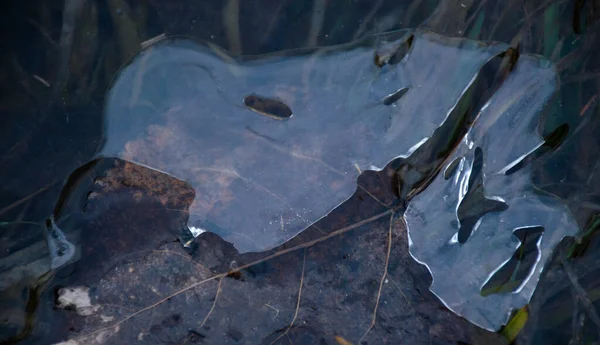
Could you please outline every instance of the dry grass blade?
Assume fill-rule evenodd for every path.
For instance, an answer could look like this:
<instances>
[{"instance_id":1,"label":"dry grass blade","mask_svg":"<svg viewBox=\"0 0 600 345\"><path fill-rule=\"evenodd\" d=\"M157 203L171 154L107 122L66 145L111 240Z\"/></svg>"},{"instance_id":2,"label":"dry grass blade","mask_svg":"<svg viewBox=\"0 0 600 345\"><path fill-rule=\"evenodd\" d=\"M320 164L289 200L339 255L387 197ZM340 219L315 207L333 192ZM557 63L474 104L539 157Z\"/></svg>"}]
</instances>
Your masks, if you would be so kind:
<instances>
[{"instance_id":1,"label":"dry grass blade","mask_svg":"<svg viewBox=\"0 0 600 345\"><path fill-rule=\"evenodd\" d=\"M421 324L425 325L424 321L423 320L417 313L414 307L410 301L406 296L396 281L388 274L388 278L391 283L395 286L400 293L403 298L407 303L410 308L413 312Z\"/></svg>"},{"instance_id":2,"label":"dry grass blade","mask_svg":"<svg viewBox=\"0 0 600 345\"><path fill-rule=\"evenodd\" d=\"M352 343L351 343L342 337L340 336L336 336L335 338L336 342L340 345L352 345Z\"/></svg>"},{"instance_id":3,"label":"dry grass blade","mask_svg":"<svg viewBox=\"0 0 600 345\"><path fill-rule=\"evenodd\" d=\"M383 0L377 0L376 4L373 6L369 12L361 22L358 28L353 37L353 40L356 40L362 37L366 30L367 26L371 22L382 5L383 4Z\"/></svg>"},{"instance_id":4,"label":"dry grass blade","mask_svg":"<svg viewBox=\"0 0 600 345\"><path fill-rule=\"evenodd\" d=\"M368 195L375 201L384 207L388 208L393 206L391 205L393 204L386 204L378 198L372 193L367 189L360 185L358 185L359 190L360 189Z\"/></svg>"},{"instance_id":5,"label":"dry grass blade","mask_svg":"<svg viewBox=\"0 0 600 345\"><path fill-rule=\"evenodd\" d=\"M279 315L279 310L272 306L268 304L265 304L265 306L274 311L275 311L275 315L273 317L273 321L276 317L277 319L278 313Z\"/></svg>"},{"instance_id":6,"label":"dry grass blade","mask_svg":"<svg viewBox=\"0 0 600 345\"><path fill-rule=\"evenodd\" d=\"M165 33L161 33L163 34L158 35L140 43L140 46L144 49L166 38L166 34Z\"/></svg>"},{"instance_id":7,"label":"dry grass blade","mask_svg":"<svg viewBox=\"0 0 600 345\"><path fill-rule=\"evenodd\" d=\"M392 229L394 218L394 212L392 212L390 216L388 235L388 241L386 257L385 262L384 271L381 277L375 305L371 322L367 330L361 338L359 339L358 344L361 344L363 340L368 334L374 326L377 318L377 312L379 305L379 303L381 296L382 289L387 275L389 265L389 261L391 253L392 237Z\"/></svg>"},{"instance_id":8,"label":"dry grass blade","mask_svg":"<svg viewBox=\"0 0 600 345\"><path fill-rule=\"evenodd\" d=\"M312 161L337 174L341 177L347 178L347 175L343 172L336 169L330 165L323 161L317 158L296 150L297 149L290 149L269 141L263 137L252 132L247 132L259 141L282 153L290 155L290 156L298 159Z\"/></svg>"},{"instance_id":9,"label":"dry grass blade","mask_svg":"<svg viewBox=\"0 0 600 345\"><path fill-rule=\"evenodd\" d=\"M564 270L571 284L578 299L591 320L596 327L599 338L600 336L600 318L596 312L595 307L589 297L585 290L579 282L575 273L572 269L570 263L565 259L566 255L562 249L561 252L560 259Z\"/></svg>"},{"instance_id":10,"label":"dry grass blade","mask_svg":"<svg viewBox=\"0 0 600 345\"><path fill-rule=\"evenodd\" d=\"M41 77L35 74L31 76L41 83L47 88L50 88L51 86L49 82Z\"/></svg>"},{"instance_id":11,"label":"dry grass blade","mask_svg":"<svg viewBox=\"0 0 600 345\"><path fill-rule=\"evenodd\" d=\"M325 0L313 0L313 6L311 20L310 30L308 35L307 44L308 47L316 47L318 43L318 38L323 26L325 16L327 1Z\"/></svg>"},{"instance_id":12,"label":"dry grass blade","mask_svg":"<svg viewBox=\"0 0 600 345\"><path fill-rule=\"evenodd\" d=\"M283 333L272 342L271 341L271 345L275 343L284 336L288 336L287 335L289 331L293 326L296 319L298 315L302 293L303 286L304 280L305 269L306 257L306 250L305 248L303 255L303 260L301 277L300 281L298 294L296 306L293 318L289 325Z\"/></svg>"},{"instance_id":13,"label":"dry grass blade","mask_svg":"<svg viewBox=\"0 0 600 345\"><path fill-rule=\"evenodd\" d=\"M260 184L241 175L236 171L232 169L215 167L200 167L191 170L196 171L201 171L212 172L227 175L241 180L248 184L253 186L258 189L268 194L282 203L292 209L292 207L286 200L267 188ZM299 213L296 213L296 216L302 219L308 223ZM255 240L248 238L253 241Z\"/></svg>"},{"instance_id":14,"label":"dry grass blade","mask_svg":"<svg viewBox=\"0 0 600 345\"><path fill-rule=\"evenodd\" d=\"M217 291L215 295L214 301L211 308L204 319L200 325L200 327L203 327L214 310L218 300L220 294L222 290L222 286L223 278L220 278L219 281L217 288Z\"/></svg>"},{"instance_id":15,"label":"dry grass blade","mask_svg":"<svg viewBox=\"0 0 600 345\"><path fill-rule=\"evenodd\" d=\"M597 95L592 96L590 99L584 106L581 110L579 115L582 116L584 115L595 102L597 98Z\"/></svg>"},{"instance_id":16,"label":"dry grass blade","mask_svg":"<svg viewBox=\"0 0 600 345\"><path fill-rule=\"evenodd\" d=\"M0 215L1 215L25 202L29 200L35 196L45 191L50 188L53 185L51 184L41 188L25 197L1 209L0 210Z\"/></svg>"},{"instance_id":17,"label":"dry grass blade","mask_svg":"<svg viewBox=\"0 0 600 345\"><path fill-rule=\"evenodd\" d=\"M85 2L82 0L66 0L64 6L62 15L63 21L59 42L60 54L60 61L54 83L53 98L57 99L69 77L69 64L71 57L72 50L77 18Z\"/></svg>"}]
</instances>

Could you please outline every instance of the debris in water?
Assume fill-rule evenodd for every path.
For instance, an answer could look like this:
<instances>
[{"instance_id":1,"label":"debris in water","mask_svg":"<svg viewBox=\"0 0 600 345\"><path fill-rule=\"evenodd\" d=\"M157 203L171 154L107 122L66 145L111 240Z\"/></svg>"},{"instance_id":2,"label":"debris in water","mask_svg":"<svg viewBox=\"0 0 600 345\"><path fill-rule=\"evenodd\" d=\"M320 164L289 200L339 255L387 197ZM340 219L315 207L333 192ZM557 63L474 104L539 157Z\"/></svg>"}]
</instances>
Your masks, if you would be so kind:
<instances>
[{"instance_id":1,"label":"debris in water","mask_svg":"<svg viewBox=\"0 0 600 345\"><path fill-rule=\"evenodd\" d=\"M74 309L79 315L84 316L88 316L93 314L99 307L92 305L91 300L89 294L89 287L77 286L79 287L74 287L62 288L58 290L58 297L56 307L64 309Z\"/></svg>"}]
</instances>

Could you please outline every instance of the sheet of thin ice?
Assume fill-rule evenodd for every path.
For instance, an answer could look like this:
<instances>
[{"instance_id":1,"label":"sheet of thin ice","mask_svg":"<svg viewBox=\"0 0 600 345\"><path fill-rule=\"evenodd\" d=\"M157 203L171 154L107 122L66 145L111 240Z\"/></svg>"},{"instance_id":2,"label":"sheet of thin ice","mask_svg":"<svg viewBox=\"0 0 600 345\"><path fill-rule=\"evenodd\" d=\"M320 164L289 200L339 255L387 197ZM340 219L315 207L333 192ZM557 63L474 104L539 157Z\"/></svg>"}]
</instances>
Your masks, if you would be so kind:
<instances>
[{"instance_id":1,"label":"sheet of thin ice","mask_svg":"<svg viewBox=\"0 0 600 345\"><path fill-rule=\"evenodd\" d=\"M189 40L166 40L146 49L118 74L109 92L105 109L105 143L100 156L118 157L162 171L192 183L197 193L190 211L189 227L211 231L232 242L240 252L267 250L285 242L325 215L353 194L359 171L381 168L394 158L408 154L413 146L430 136L441 123L464 89L486 61L507 47L500 44L484 45L470 41L442 38L433 34L416 32L410 55L398 64L380 69L373 62L377 43L396 41L402 42L407 32L396 32L347 45L313 51L266 56L236 61L221 51ZM280 100L291 108L293 116L286 120L278 120L258 114L244 107L243 98L253 94ZM408 86L411 90L392 106L382 105L384 96Z\"/></svg>"},{"instance_id":2,"label":"sheet of thin ice","mask_svg":"<svg viewBox=\"0 0 600 345\"><path fill-rule=\"evenodd\" d=\"M539 114L550 96L557 90L556 70L552 67L540 67L543 61L529 56L521 56L515 70L495 94L460 145L448 160L448 164L457 158L465 157L457 170L447 181L442 173L421 193L411 200L405 215L409 236L410 252L413 257L428 267L433 277L431 289L451 310L483 328L497 330L507 321L511 310L525 306L531 298L545 264L551 256L553 249L564 236L574 235L579 228L566 206L557 198L534 191L531 181L531 164L510 175L505 174L506 170L543 143L543 139L538 133ZM533 226L544 226L544 231L538 248L541 254L528 279L512 293L494 294L484 297L479 293L487 280L512 256L520 242L513 234L514 229ZM474 152L479 146L483 153L483 183L485 198L502 200L509 206L504 212L488 213L483 216L466 243L460 244L456 239L459 226L457 212L459 203L464 197L473 162Z\"/></svg>"}]
</instances>

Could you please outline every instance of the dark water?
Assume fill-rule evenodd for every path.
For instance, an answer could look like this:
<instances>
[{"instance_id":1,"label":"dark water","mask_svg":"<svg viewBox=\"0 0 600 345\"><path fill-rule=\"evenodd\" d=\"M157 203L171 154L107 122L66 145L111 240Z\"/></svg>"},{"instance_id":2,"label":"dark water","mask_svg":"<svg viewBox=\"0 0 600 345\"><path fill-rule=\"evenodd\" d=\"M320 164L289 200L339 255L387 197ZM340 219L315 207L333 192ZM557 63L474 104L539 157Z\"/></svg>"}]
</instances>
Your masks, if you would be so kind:
<instances>
[{"instance_id":1,"label":"dark water","mask_svg":"<svg viewBox=\"0 0 600 345\"><path fill-rule=\"evenodd\" d=\"M402 214L407 206L421 223L442 218L428 208L437 180L451 179L456 170L437 173L452 160L447 152L460 153L460 142L489 98L512 104L516 98L498 96L497 90L514 71L511 62L522 68L530 55L533 61L550 60L556 70L557 91L542 109L533 98L518 105L536 115L527 132L507 131L500 150L485 149L479 160L526 155L505 174L535 187L549 213L521 209L537 220L514 232L506 264L481 289L482 301L504 300L528 275L541 250L549 261L529 307L529 320L516 342L526 344L593 343L599 341L596 244L597 182L597 117L599 5L592 1L510 1L501 3L458 1L205 1L145 2L68 0L63 3L3 3L2 77L0 96L4 125L0 127L0 219L2 227L0 342L47 345L69 339L82 344L127 343L284 344L404 343L409 344L503 343L502 336L482 330L451 312L448 308L482 325L459 305L475 305L477 299L459 291L473 282L476 267L496 266L489 257L470 256L466 262L437 253L452 269L446 278L458 296L442 297L446 306L428 290L432 282L428 270L411 259ZM281 233L276 226L265 235L251 234L250 240L237 237L230 229L258 222L245 217L253 208L249 186L197 173L186 176L153 163L184 162L215 147L191 140L193 132L224 139L223 150L211 153L221 164L240 138L239 133L218 134L228 127L208 118L170 133L145 131L156 105L183 105L185 115L227 109L214 102L202 84L195 85L196 103L186 102L194 96L176 91L182 80L193 85L198 79L183 68L177 80L167 73L147 84L154 91L148 102L128 114L107 112L104 106L118 71L155 38L203 40L236 79L213 82L224 89L226 104L243 103L244 81L256 92L275 86L280 96L268 105L246 97L258 113L290 115L304 104L318 118L335 114L337 102L364 115L381 116L401 105L408 124L437 113L435 102L452 101L451 93L463 90L455 81L454 88L416 77L406 88L390 74L374 80L376 88L363 91L351 65L353 53L326 61L329 47L366 38L365 52L375 69L398 64L406 54L402 41L419 48L423 43L371 35L414 27L447 36L504 43L503 52L519 52L515 60L507 53L492 61L468 93L458 101L445 126L435 117L430 123L441 130L406 160L395 161L378 174L357 159L358 172L337 164L334 168L354 174L360 188L343 194L337 179L321 172L313 159L304 165L266 158L279 154L243 145L252 181L272 183L297 212L299 204L287 199L307 184L310 199L300 206L322 213L349 199L323 219L299 234L285 232L294 216L281 211ZM472 185L492 183L478 176L475 157L468 196L458 209L459 242L489 245L494 241L474 242L479 220L505 210ZM306 151L341 146L321 156L334 163L350 146L344 143L339 121L320 124L315 120L293 131L313 130L303 136ZM567 239L554 251L538 244L540 233L526 227L540 222L568 224L548 199L567 206L583 240L577 245ZM300 48L304 50L284 54L283 61L304 54L308 62L290 63L273 77L256 67L246 80L232 61L265 61L257 55ZM426 50L415 73L436 65L440 76L455 78L470 66L448 50ZM110 150L145 136L152 142L146 164L163 171L153 171L113 157L132 158ZM75 243L72 259L53 271L46 233L56 227L56 243ZM267 142L291 140L258 115L245 135ZM382 139L377 120L369 122L374 139L351 150L368 158L383 152L370 144ZM91 306L59 308L72 291L91 296ZM526 136L539 136L542 146L528 154L511 150ZM294 70L316 61L317 73L309 82L294 82ZM219 209L223 219L189 223L202 208ZM211 230L194 239L185 236L188 225ZM418 81L429 88L422 98L409 89ZM502 193L517 194L521 184L510 183ZM269 211L285 204L279 199L272 204L260 202ZM425 127L417 126L398 137L404 139ZM207 199L213 203L194 208L193 201ZM135 93L135 76L124 88ZM348 87L331 92L326 83ZM349 134L363 139L364 127ZM106 125L107 119L117 124L117 133ZM419 233L437 233L425 224ZM261 179L261 168L275 178ZM236 227L219 227L226 218ZM483 147L492 139L481 132ZM320 216L299 217L299 224ZM393 145L411 145L408 139ZM520 84L510 88L518 95Z\"/></svg>"}]
</instances>

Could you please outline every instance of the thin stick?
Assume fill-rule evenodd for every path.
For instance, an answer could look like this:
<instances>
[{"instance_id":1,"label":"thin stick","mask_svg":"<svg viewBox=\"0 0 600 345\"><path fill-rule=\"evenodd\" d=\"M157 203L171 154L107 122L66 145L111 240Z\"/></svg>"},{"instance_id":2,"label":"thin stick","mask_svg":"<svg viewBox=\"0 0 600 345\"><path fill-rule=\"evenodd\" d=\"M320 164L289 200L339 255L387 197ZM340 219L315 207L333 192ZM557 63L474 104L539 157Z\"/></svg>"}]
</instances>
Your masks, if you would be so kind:
<instances>
[{"instance_id":1,"label":"thin stick","mask_svg":"<svg viewBox=\"0 0 600 345\"><path fill-rule=\"evenodd\" d=\"M145 49L151 45L152 45L166 38L166 34L165 33L161 33L161 34L149 39L145 41L140 43L141 48L144 49Z\"/></svg>"},{"instance_id":2,"label":"thin stick","mask_svg":"<svg viewBox=\"0 0 600 345\"><path fill-rule=\"evenodd\" d=\"M317 46L318 41L318 37L322 29L323 24L325 16L326 6L326 0L313 0L313 6L311 20L310 30L308 35L307 44L308 47L313 47Z\"/></svg>"},{"instance_id":3,"label":"thin stick","mask_svg":"<svg viewBox=\"0 0 600 345\"><path fill-rule=\"evenodd\" d=\"M241 180L263 191L292 209L292 207L286 200L262 185L256 182L246 178L233 169L214 167L200 167L192 170L195 171L202 171L225 174ZM295 215L307 223L309 222L306 219L296 212L295 211ZM253 239L249 239L251 240L256 243Z\"/></svg>"},{"instance_id":4,"label":"thin stick","mask_svg":"<svg viewBox=\"0 0 600 345\"><path fill-rule=\"evenodd\" d=\"M363 19L353 37L353 40L356 40L362 37L367 27L367 26L371 21L377 12L380 8L383 2L383 0L378 0L376 4L372 7L369 13Z\"/></svg>"},{"instance_id":5,"label":"thin stick","mask_svg":"<svg viewBox=\"0 0 600 345\"><path fill-rule=\"evenodd\" d=\"M417 313L415 309L409 300L403 292L402 290L392 277L388 274L388 278L392 283L398 290L409 306L410 308L416 316L419 321L424 325L425 325L424 321L421 318Z\"/></svg>"},{"instance_id":6,"label":"thin stick","mask_svg":"<svg viewBox=\"0 0 600 345\"><path fill-rule=\"evenodd\" d=\"M274 320L278 315L279 313L279 310L272 306L268 304L265 304L265 306L275 311L276 313L273 317Z\"/></svg>"},{"instance_id":7,"label":"thin stick","mask_svg":"<svg viewBox=\"0 0 600 345\"><path fill-rule=\"evenodd\" d=\"M279 18L282 8L287 4L288 0L280 0L280 1L275 11L272 15L272 18L264 33L261 38L259 42L261 42L261 45L264 45L268 40L272 34L278 23L280 18Z\"/></svg>"},{"instance_id":8,"label":"thin stick","mask_svg":"<svg viewBox=\"0 0 600 345\"><path fill-rule=\"evenodd\" d=\"M47 88L51 88L49 87L51 86L49 82L39 76L35 74L33 76L34 80L35 79L41 83Z\"/></svg>"},{"instance_id":9,"label":"thin stick","mask_svg":"<svg viewBox=\"0 0 600 345\"><path fill-rule=\"evenodd\" d=\"M297 317L299 310L302 292L304 277L305 270L306 254L306 248L304 251L303 257L303 261L302 270L299 289L298 295L295 312L293 318L291 322L284 332L272 342L271 341L271 345L275 343L281 338L284 336L286 336L293 325Z\"/></svg>"},{"instance_id":10,"label":"thin stick","mask_svg":"<svg viewBox=\"0 0 600 345\"><path fill-rule=\"evenodd\" d=\"M84 4L84 0L65 0L62 16L62 27L59 41L60 55L57 71L55 78L53 93L53 99L56 100L62 91L62 89L69 78L69 67L75 31L76 31L76 21Z\"/></svg>"},{"instance_id":11,"label":"thin stick","mask_svg":"<svg viewBox=\"0 0 600 345\"><path fill-rule=\"evenodd\" d=\"M566 260L566 254L561 250L560 260L564 270L584 310L585 310L593 324L597 327L597 333L600 337L600 318L596 312L595 307L589 298L588 294L578 281L576 274L573 271L570 265Z\"/></svg>"},{"instance_id":12,"label":"thin stick","mask_svg":"<svg viewBox=\"0 0 600 345\"><path fill-rule=\"evenodd\" d=\"M53 40L51 36L46 29L43 28L42 25L32 19L27 19L28 22L37 29L44 38L55 48L58 46L57 42Z\"/></svg>"},{"instance_id":13,"label":"thin stick","mask_svg":"<svg viewBox=\"0 0 600 345\"><path fill-rule=\"evenodd\" d=\"M271 142L265 138L252 132L249 132L253 137L269 146L278 151L291 156L298 159L307 160L312 161L339 175L343 177L349 178L345 173L338 170L331 166L325 162L319 159L303 153L286 148L276 143Z\"/></svg>"},{"instance_id":14,"label":"thin stick","mask_svg":"<svg viewBox=\"0 0 600 345\"><path fill-rule=\"evenodd\" d=\"M53 185L51 184L41 188L25 197L1 209L0 210L0 215L4 214L5 213L11 209L27 201L37 195L48 189Z\"/></svg>"},{"instance_id":15,"label":"thin stick","mask_svg":"<svg viewBox=\"0 0 600 345\"><path fill-rule=\"evenodd\" d=\"M216 291L215 299L211 308L201 324L200 327L203 327L214 310L218 300L218 298L222 289L221 289L223 278L220 278L219 281L217 288L217 293Z\"/></svg>"},{"instance_id":16,"label":"thin stick","mask_svg":"<svg viewBox=\"0 0 600 345\"><path fill-rule=\"evenodd\" d=\"M361 344L363 340L374 326L376 321L378 308L382 290L385 279L387 275L388 268L391 251L392 237L392 229L394 214L392 211L390 218L390 222L388 234L388 243L385 263L384 272L381 278L375 305L371 322L367 330L363 336L359 339L358 344Z\"/></svg>"},{"instance_id":17,"label":"thin stick","mask_svg":"<svg viewBox=\"0 0 600 345\"><path fill-rule=\"evenodd\" d=\"M597 99L597 95L594 95L585 105L581 110L580 112L580 116L583 116L591 106L596 100Z\"/></svg>"},{"instance_id":18,"label":"thin stick","mask_svg":"<svg viewBox=\"0 0 600 345\"><path fill-rule=\"evenodd\" d=\"M391 204L386 204L382 201L380 200L367 189L360 185L360 184L356 185L374 200L381 205L385 207L391 207Z\"/></svg>"}]
</instances>

